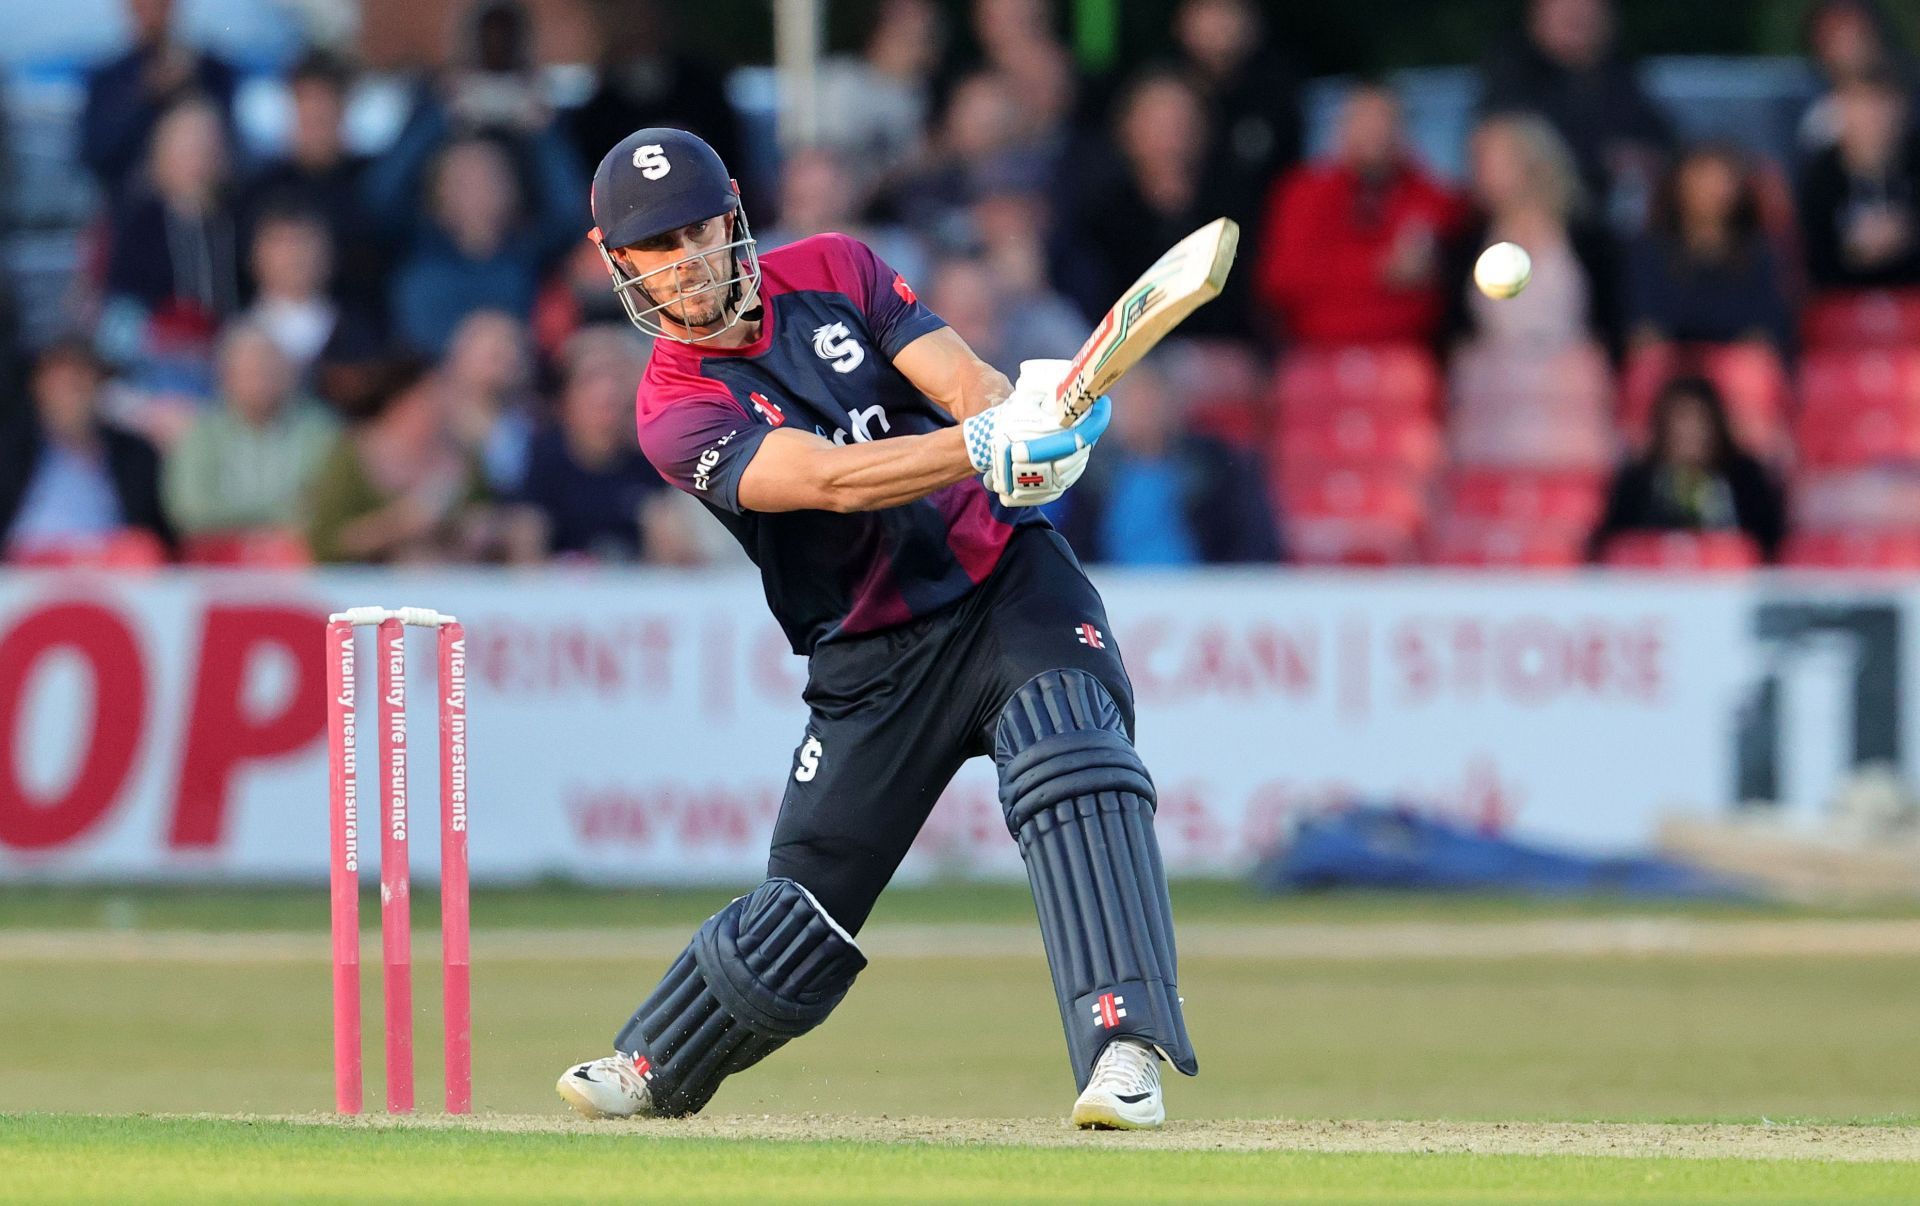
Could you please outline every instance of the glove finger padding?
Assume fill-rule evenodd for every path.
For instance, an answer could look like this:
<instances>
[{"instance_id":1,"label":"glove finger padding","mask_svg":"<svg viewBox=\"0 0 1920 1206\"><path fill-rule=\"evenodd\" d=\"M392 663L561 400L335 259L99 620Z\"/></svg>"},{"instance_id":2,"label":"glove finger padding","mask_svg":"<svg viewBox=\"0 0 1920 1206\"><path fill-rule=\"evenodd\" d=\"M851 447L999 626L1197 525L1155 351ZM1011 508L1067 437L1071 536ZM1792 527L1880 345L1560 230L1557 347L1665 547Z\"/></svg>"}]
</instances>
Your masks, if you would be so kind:
<instances>
[{"instance_id":1,"label":"glove finger padding","mask_svg":"<svg viewBox=\"0 0 1920 1206\"><path fill-rule=\"evenodd\" d=\"M1055 501L1082 476L1090 457L1091 447L1086 447L1058 461L1036 463L1014 462L1011 489L995 490L1003 506L1013 507L1042 505ZM991 490L995 486L983 477L983 482Z\"/></svg>"}]
</instances>

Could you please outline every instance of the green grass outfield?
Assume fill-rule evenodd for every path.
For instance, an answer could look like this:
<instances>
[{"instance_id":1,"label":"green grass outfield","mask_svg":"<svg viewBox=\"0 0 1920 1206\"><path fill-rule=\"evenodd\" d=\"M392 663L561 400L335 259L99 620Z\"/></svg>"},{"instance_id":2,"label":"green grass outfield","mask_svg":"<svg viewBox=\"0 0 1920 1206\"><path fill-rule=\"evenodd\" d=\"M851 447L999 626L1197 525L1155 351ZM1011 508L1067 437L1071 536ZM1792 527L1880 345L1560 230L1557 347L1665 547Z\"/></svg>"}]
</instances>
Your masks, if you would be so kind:
<instances>
[{"instance_id":1,"label":"green grass outfield","mask_svg":"<svg viewBox=\"0 0 1920 1206\"><path fill-rule=\"evenodd\" d=\"M1674 1158L1588 1139L1569 1147L1407 1146L1352 1152L1287 1138L1266 1150L1145 1150L1126 1135L1044 1149L991 1143L991 1129L957 1145L898 1135L809 1143L811 1119L1059 1120L1073 1096L1056 1011L1023 888L940 888L889 893L868 931L874 962L828 1023L722 1088L712 1117L755 1120L755 1138L726 1141L629 1128L561 1131L553 1081L568 1063L598 1054L687 932L730 892L615 893L553 888L475 894L475 1098L479 1131L340 1129L284 1122L86 1116L140 1114L290 1115L331 1107L325 889L205 892L158 888L0 889L0 1070L0 1200L532 1200L595 1186L653 1201L1874 1201L1920 1201L1920 1045L1912 1040L1920 993L1920 912L1909 907L1832 911L1756 906L1624 907L1618 902L1369 897L1268 901L1232 884L1176 884L1175 905L1186 933L1181 980L1203 1076L1170 1080L1168 1108L1196 1149L1231 1119L1416 1120L1441 1128L1510 1122L1519 1136L1561 1123L1827 1123L1874 1136L1871 1150L1845 1164L1736 1146ZM418 1101L430 1117L439 1099L438 973L430 891L420 890L415 940ZM378 1109L382 1087L377 912L368 902L363 960L367 1106Z\"/></svg>"},{"instance_id":2,"label":"green grass outfield","mask_svg":"<svg viewBox=\"0 0 1920 1206\"><path fill-rule=\"evenodd\" d=\"M1 1117L0 1200L26 1202L495 1202L582 1201L802 1203L1369 1202L1911 1202L1920 1187L1920 1165L1893 1162L1280 1152L1127 1151L1108 1141L1078 1149L991 1145L765 1142L663 1139L628 1133L554 1135L347 1129L293 1123L17 1115Z\"/></svg>"}]
</instances>

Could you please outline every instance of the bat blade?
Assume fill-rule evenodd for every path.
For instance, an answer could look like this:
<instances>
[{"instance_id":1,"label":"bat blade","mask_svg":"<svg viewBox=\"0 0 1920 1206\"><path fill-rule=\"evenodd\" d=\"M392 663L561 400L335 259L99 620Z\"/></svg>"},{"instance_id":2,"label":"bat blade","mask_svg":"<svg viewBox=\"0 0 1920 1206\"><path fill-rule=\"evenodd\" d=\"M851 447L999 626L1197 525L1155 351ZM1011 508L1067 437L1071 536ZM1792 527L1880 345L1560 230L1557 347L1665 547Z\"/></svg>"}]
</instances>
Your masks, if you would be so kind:
<instances>
[{"instance_id":1,"label":"bat blade","mask_svg":"<svg viewBox=\"0 0 1920 1206\"><path fill-rule=\"evenodd\" d=\"M1176 243L1134 282L1101 320L1076 355L1053 400L1062 426L1079 421L1091 404L1199 306L1219 296L1233 264L1240 234L1237 223L1223 216Z\"/></svg>"}]
</instances>

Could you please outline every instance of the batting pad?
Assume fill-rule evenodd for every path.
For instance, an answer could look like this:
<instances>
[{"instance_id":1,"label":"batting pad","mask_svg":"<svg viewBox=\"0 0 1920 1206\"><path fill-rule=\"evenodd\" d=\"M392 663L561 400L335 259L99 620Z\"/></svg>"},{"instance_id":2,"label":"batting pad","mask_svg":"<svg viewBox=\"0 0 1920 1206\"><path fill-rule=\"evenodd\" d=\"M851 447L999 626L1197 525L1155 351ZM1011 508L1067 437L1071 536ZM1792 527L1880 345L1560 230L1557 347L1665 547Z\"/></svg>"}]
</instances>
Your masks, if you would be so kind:
<instances>
[{"instance_id":1,"label":"batting pad","mask_svg":"<svg viewBox=\"0 0 1920 1206\"><path fill-rule=\"evenodd\" d=\"M867 961L852 940L801 885L791 879L771 879L711 916L615 1039L615 1049L635 1058L657 1109L665 1115L689 1115L704 1107L725 1077L751 1066L790 1040L818 1026L842 1000Z\"/></svg>"},{"instance_id":2,"label":"batting pad","mask_svg":"<svg viewBox=\"0 0 1920 1206\"><path fill-rule=\"evenodd\" d=\"M1175 1068L1191 1076L1198 1070L1180 1008L1171 910L1163 866L1152 824L1155 796L1152 780L1127 737L1119 711L1102 683L1082 670L1056 670L1040 674L1020 688L1004 708L994 734L1003 810L1026 863L1077 1083L1084 1090L1099 1051L1115 1036L1129 1035L1151 1042Z\"/></svg>"}]
</instances>

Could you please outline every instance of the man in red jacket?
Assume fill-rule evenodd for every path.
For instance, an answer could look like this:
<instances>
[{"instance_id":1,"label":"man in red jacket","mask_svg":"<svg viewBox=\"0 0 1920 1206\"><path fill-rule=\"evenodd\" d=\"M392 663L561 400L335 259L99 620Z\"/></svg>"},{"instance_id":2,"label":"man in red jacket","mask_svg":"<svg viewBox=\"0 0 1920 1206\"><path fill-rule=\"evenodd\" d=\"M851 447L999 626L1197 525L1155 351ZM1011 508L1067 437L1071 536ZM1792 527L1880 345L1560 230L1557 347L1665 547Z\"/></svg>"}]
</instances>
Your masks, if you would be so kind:
<instances>
[{"instance_id":1,"label":"man in red jacket","mask_svg":"<svg viewBox=\"0 0 1920 1206\"><path fill-rule=\"evenodd\" d=\"M1346 100L1333 157L1300 166L1277 182L1268 200L1262 247L1255 265L1257 296L1293 340L1320 345L1428 340L1433 334L1444 310L1439 271L1441 247L1462 220L1460 199L1415 164L1402 145L1398 103L1383 85L1362 85Z\"/></svg>"}]
</instances>

